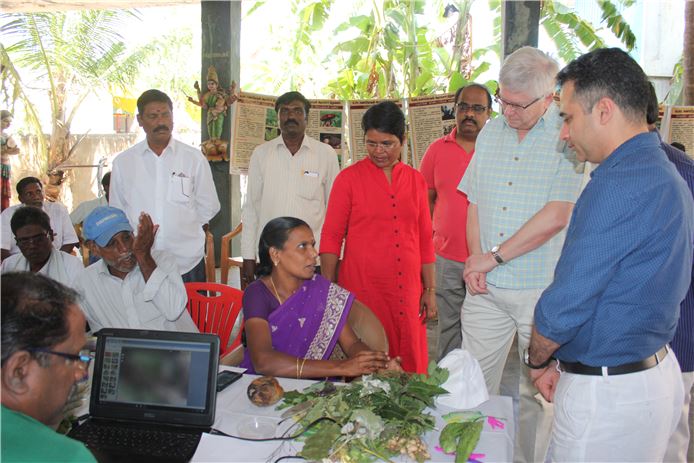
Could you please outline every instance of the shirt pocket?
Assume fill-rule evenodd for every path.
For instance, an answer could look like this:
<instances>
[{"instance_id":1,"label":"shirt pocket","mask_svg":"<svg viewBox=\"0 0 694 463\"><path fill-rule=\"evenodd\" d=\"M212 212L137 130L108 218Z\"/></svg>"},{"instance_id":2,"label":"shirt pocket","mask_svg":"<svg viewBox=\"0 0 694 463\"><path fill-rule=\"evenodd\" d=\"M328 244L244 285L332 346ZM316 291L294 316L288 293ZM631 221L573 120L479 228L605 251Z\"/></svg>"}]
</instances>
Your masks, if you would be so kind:
<instances>
[{"instance_id":1,"label":"shirt pocket","mask_svg":"<svg viewBox=\"0 0 694 463\"><path fill-rule=\"evenodd\" d=\"M323 198L320 193L321 181L318 172L312 171L305 171L300 177L297 194L304 199L309 200L319 200Z\"/></svg>"},{"instance_id":2,"label":"shirt pocket","mask_svg":"<svg viewBox=\"0 0 694 463\"><path fill-rule=\"evenodd\" d=\"M184 175L175 174L170 177L167 194L167 200L172 203L185 206L189 206L191 202L193 187L193 183L192 178Z\"/></svg>"}]
</instances>

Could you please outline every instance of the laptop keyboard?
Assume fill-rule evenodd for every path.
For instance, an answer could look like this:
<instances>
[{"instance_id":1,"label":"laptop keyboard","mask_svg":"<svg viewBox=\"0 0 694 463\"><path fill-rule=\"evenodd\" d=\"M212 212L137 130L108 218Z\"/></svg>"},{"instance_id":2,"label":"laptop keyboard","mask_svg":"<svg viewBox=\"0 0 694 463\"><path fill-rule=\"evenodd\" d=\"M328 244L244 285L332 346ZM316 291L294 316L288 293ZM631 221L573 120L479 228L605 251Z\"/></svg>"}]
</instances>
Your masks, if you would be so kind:
<instances>
[{"instance_id":1,"label":"laptop keyboard","mask_svg":"<svg viewBox=\"0 0 694 463\"><path fill-rule=\"evenodd\" d=\"M136 427L131 427L99 423L89 422L69 432L71 437L84 443L90 448L98 450L115 450L119 452L140 455L150 455L154 457L191 458L200 440L200 433L179 432Z\"/></svg>"}]
</instances>

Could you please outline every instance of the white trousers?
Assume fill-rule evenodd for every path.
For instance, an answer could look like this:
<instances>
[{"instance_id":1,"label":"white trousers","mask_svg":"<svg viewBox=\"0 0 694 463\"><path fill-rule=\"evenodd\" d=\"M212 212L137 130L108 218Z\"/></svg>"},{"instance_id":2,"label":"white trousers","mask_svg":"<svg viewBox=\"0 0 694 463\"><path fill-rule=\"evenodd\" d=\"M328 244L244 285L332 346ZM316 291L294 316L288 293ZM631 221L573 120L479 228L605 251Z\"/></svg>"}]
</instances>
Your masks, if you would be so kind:
<instances>
[{"instance_id":1,"label":"white trousers","mask_svg":"<svg viewBox=\"0 0 694 463\"><path fill-rule=\"evenodd\" d=\"M630 374L610 376L597 376L562 373L554 397L554 426L552 435L551 460L557 462L663 462L668 442L680 418L684 394L679 365L671 351L660 364L650 369Z\"/></svg>"},{"instance_id":2,"label":"white trousers","mask_svg":"<svg viewBox=\"0 0 694 463\"><path fill-rule=\"evenodd\" d=\"M677 462L694 461L694 443L691 439L691 434L694 430L694 423L691 422L693 416L691 406L692 397L694 394L694 372L683 372L682 377L684 389L684 402L676 429L669 441L668 444L664 462Z\"/></svg>"},{"instance_id":3,"label":"white trousers","mask_svg":"<svg viewBox=\"0 0 694 463\"><path fill-rule=\"evenodd\" d=\"M530 380L528 372L521 358L530 341L535 306L544 289L519 290L499 288L487 284L488 293L473 296L468 293L463 304L462 317L463 347L471 353L479 362L484 375L489 394L498 394L501 379L506 360L515 334L518 333L518 347L520 368L519 389L519 423L514 452L514 462L527 462L544 461L549 443L552 423L552 405L542 399Z\"/></svg>"}]
</instances>

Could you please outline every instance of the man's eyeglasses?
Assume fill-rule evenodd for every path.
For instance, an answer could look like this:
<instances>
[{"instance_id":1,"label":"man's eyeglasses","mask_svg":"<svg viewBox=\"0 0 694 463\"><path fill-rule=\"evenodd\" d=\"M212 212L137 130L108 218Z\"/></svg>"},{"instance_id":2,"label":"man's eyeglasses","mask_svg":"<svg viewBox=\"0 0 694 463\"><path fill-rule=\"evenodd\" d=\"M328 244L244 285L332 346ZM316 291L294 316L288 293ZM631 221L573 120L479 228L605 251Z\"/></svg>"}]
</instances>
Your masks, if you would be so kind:
<instances>
[{"instance_id":1,"label":"man's eyeglasses","mask_svg":"<svg viewBox=\"0 0 694 463\"><path fill-rule=\"evenodd\" d=\"M279 110L279 114L283 116L289 116L293 115L303 117L305 111L303 107L297 107L293 108L289 107L281 107Z\"/></svg>"},{"instance_id":2,"label":"man's eyeglasses","mask_svg":"<svg viewBox=\"0 0 694 463\"><path fill-rule=\"evenodd\" d=\"M366 141L365 143L367 147L368 148L374 150L378 149L379 147L383 149L385 151L389 151L394 148L397 144L396 142L392 141L378 142L370 141Z\"/></svg>"},{"instance_id":3,"label":"man's eyeglasses","mask_svg":"<svg viewBox=\"0 0 694 463\"><path fill-rule=\"evenodd\" d=\"M481 114L485 112L488 108L488 106L481 105L477 104L470 105L466 103L462 102L455 105L459 112L466 113L471 110L476 114Z\"/></svg>"},{"instance_id":4,"label":"man's eyeglasses","mask_svg":"<svg viewBox=\"0 0 694 463\"><path fill-rule=\"evenodd\" d=\"M37 353L50 354L62 357L72 363L79 362L79 365L87 368L93 357L89 350L82 350L77 354L72 354L54 351L49 349L41 348L30 348L25 350L33 353Z\"/></svg>"},{"instance_id":5,"label":"man's eyeglasses","mask_svg":"<svg viewBox=\"0 0 694 463\"><path fill-rule=\"evenodd\" d=\"M15 240L18 246L27 246L31 244L38 244L43 242L47 238L51 237L51 232L42 232L44 233L37 234L32 236L19 238L15 237Z\"/></svg>"},{"instance_id":6,"label":"man's eyeglasses","mask_svg":"<svg viewBox=\"0 0 694 463\"><path fill-rule=\"evenodd\" d=\"M524 110L541 100L543 96L538 97L529 103L525 105L521 105L516 103L512 103L507 101L500 97L497 91L494 97L495 101L500 105L505 108L509 107L518 110Z\"/></svg>"}]
</instances>

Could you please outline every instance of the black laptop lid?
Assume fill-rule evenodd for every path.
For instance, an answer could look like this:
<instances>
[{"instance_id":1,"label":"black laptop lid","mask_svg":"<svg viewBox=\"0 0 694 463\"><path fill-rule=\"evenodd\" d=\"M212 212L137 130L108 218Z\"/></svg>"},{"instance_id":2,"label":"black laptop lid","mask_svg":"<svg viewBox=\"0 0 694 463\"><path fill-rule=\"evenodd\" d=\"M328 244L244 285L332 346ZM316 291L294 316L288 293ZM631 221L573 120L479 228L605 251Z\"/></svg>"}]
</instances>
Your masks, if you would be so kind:
<instances>
[{"instance_id":1,"label":"black laptop lid","mask_svg":"<svg viewBox=\"0 0 694 463\"><path fill-rule=\"evenodd\" d=\"M106 328L99 331L90 402L90 415L95 418L208 428L213 425L215 414L216 394L215 390L219 351L219 339L216 335L147 330L115 329Z\"/></svg>"}]
</instances>

